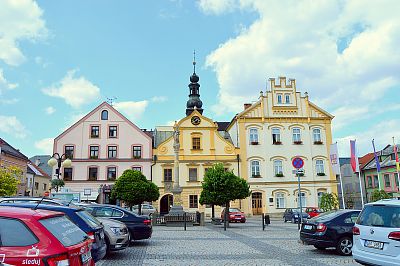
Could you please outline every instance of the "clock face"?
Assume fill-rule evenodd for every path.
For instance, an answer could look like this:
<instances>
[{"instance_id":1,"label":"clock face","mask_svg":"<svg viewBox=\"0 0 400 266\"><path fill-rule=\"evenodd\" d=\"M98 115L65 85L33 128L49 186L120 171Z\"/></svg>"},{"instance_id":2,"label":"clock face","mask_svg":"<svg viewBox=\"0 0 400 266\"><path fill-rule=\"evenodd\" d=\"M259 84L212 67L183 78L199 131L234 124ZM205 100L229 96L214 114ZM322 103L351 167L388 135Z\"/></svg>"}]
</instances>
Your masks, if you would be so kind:
<instances>
[{"instance_id":1,"label":"clock face","mask_svg":"<svg viewBox=\"0 0 400 266\"><path fill-rule=\"evenodd\" d=\"M191 123L194 125L199 125L201 121L200 117L197 116L193 116L191 119Z\"/></svg>"}]
</instances>

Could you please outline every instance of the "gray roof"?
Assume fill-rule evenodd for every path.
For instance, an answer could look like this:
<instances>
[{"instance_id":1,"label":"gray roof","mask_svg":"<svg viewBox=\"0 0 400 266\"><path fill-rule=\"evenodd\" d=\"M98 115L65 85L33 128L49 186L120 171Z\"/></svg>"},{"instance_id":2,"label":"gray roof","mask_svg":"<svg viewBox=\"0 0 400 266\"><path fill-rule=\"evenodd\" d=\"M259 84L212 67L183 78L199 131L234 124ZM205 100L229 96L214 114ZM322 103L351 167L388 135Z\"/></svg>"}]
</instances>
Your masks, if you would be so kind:
<instances>
[{"instance_id":1,"label":"gray roof","mask_svg":"<svg viewBox=\"0 0 400 266\"><path fill-rule=\"evenodd\" d=\"M1 152L14 157L19 158L19 159L28 161L28 158L22 153L17 149L16 149L6 142L4 139L0 138L0 148Z\"/></svg>"},{"instance_id":2,"label":"gray roof","mask_svg":"<svg viewBox=\"0 0 400 266\"><path fill-rule=\"evenodd\" d=\"M49 155L37 155L35 156L34 156L29 159L32 163L36 165L36 161L38 160L38 164L37 166L41 168L47 175L52 176L52 168L47 164L48 160L52 157Z\"/></svg>"}]
</instances>

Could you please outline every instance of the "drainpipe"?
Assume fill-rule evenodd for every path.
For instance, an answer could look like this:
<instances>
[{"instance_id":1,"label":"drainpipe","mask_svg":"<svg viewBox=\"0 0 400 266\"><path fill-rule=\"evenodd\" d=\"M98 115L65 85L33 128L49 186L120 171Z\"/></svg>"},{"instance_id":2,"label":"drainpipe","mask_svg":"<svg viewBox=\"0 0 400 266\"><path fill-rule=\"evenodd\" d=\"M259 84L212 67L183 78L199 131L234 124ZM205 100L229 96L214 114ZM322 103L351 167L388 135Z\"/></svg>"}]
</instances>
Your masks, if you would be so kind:
<instances>
[{"instance_id":1,"label":"drainpipe","mask_svg":"<svg viewBox=\"0 0 400 266\"><path fill-rule=\"evenodd\" d=\"M151 164L151 183L153 181L153 177L152 172L153 167L156 163L157 159L157 155L153 155L153 162L155 162Z\"/></svg>"},{"instance_id":2,"label":"drainpipe","mask_svg":"<svg viewBox=\"0 0 400 266\"><path fill-rule=\"evenodd\" d=\"M238 173L239 178L240 176L240 156L241 155L237 154L237 161ZM239 207L241 210L242 206L242 200L239 200Z\"/></svg>"}]
</instances>

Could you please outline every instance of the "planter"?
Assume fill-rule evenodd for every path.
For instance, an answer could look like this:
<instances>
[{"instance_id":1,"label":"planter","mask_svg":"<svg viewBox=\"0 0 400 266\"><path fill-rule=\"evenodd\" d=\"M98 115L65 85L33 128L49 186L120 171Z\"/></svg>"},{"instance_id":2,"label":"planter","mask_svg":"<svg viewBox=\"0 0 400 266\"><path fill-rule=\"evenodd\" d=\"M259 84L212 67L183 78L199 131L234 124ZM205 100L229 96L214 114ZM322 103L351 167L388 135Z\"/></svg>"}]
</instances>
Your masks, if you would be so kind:
<instances>
[{"instance_id":1,"label":"planter","mask_svg":"<svg viewBox=\"0 0 400 266\"><path fill-rule=\"evenodd\" d=\"M279 173L274 176L278 177L284 177L283 173Z\"/></svg>"},{"instance_id":2,"label":"planter","mask_svg":"<svg viewBox=\"0 0 400 266\"><path fill-rule=\"evenodd\" d=\"M272 144L276 145L281 145L283 143L281 141L277 141Z\"/></svg>"},{"instance_id":3,"label":"planter","mask_svg":"<svg viewBox=\"0 0 400 266\"><path fill-rule=\"evenodd\" d=\"M258 141L255 141L251 142L251 145L258 145L259 144Z\"/></svg>"},{"instance_id":4,"label":"planter","mask_svg":"<svg viewBox=\"0 0 400 266\"><path fill-rule=\"evenodd\" d=\"M98 159L98 156L90 156L90 159Z\"/></svg>"},{"instance_id":5,"label":"planter","mask_svg":"<svg viewBox=\"0 0 400 266\"><path fill-rule=\"evenodd\" d=\"M321 141L314 141L314 144L317 145L321 145L324 143Z\"/></svg>"},{"instance_id":6,"label":"planter","mask_svg":"<svg viewBox=\"0 0 400 266\"><path fill-rule=\"evenodd\" d=\"M133 159L141 159L141 157L139 156L134 156Z\"/></svg>"},{"instance_id":7,"label":"planter","mask_svg":"<svg viewBox=\"0 0 400 266\"><path fill-rule=\"evenodd\" d=\"M293 142L295 145L299 145L303 143L302 141L295 141Z\"/></svg>"},{"instance_id":8,"label":"planter","mask_svg":"<svg viewBox=\"0 0 400 266\"><path fill-rule=\"evenodd\" d=\"M262 176L260 175L252 175L253 178L260 178Z\"/></svg>"},{"instance_id":9,"label":"planter","mask_svg":"<svg viewBox=\"0 0 400 266\"><path fill-rule=\"evenodd\" d=\"M326 176L326 174L324 173L317 173L317 176Z\"/></svg>"}]
</instances>

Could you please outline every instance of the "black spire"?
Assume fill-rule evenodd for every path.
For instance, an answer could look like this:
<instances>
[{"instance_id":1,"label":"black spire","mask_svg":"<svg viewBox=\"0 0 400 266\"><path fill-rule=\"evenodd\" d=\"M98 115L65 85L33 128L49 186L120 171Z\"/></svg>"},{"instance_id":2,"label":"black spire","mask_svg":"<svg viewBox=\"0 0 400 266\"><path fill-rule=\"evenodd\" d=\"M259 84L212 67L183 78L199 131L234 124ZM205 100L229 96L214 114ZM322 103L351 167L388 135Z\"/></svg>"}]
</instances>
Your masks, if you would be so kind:
<instances>
[{"instance_id":1,"label":"black spire","mask_svg":"<svg viewBox=\"0 0 400 266\"><path fill-rule=\"evenodd\" d=\"M196 107L197 112L198 110L202 115L203 111L202 106L202 101L200 100L200 96L199 92L200 84L198 84L199 78L196 74L195 69L196 64L195 57L195 52L194 50L193 69L193 73L190 77L190 82L191 82L188 86L190 90L189 99L187 103L186 115L189 116Z\"/></svg>"}]
</instances>

